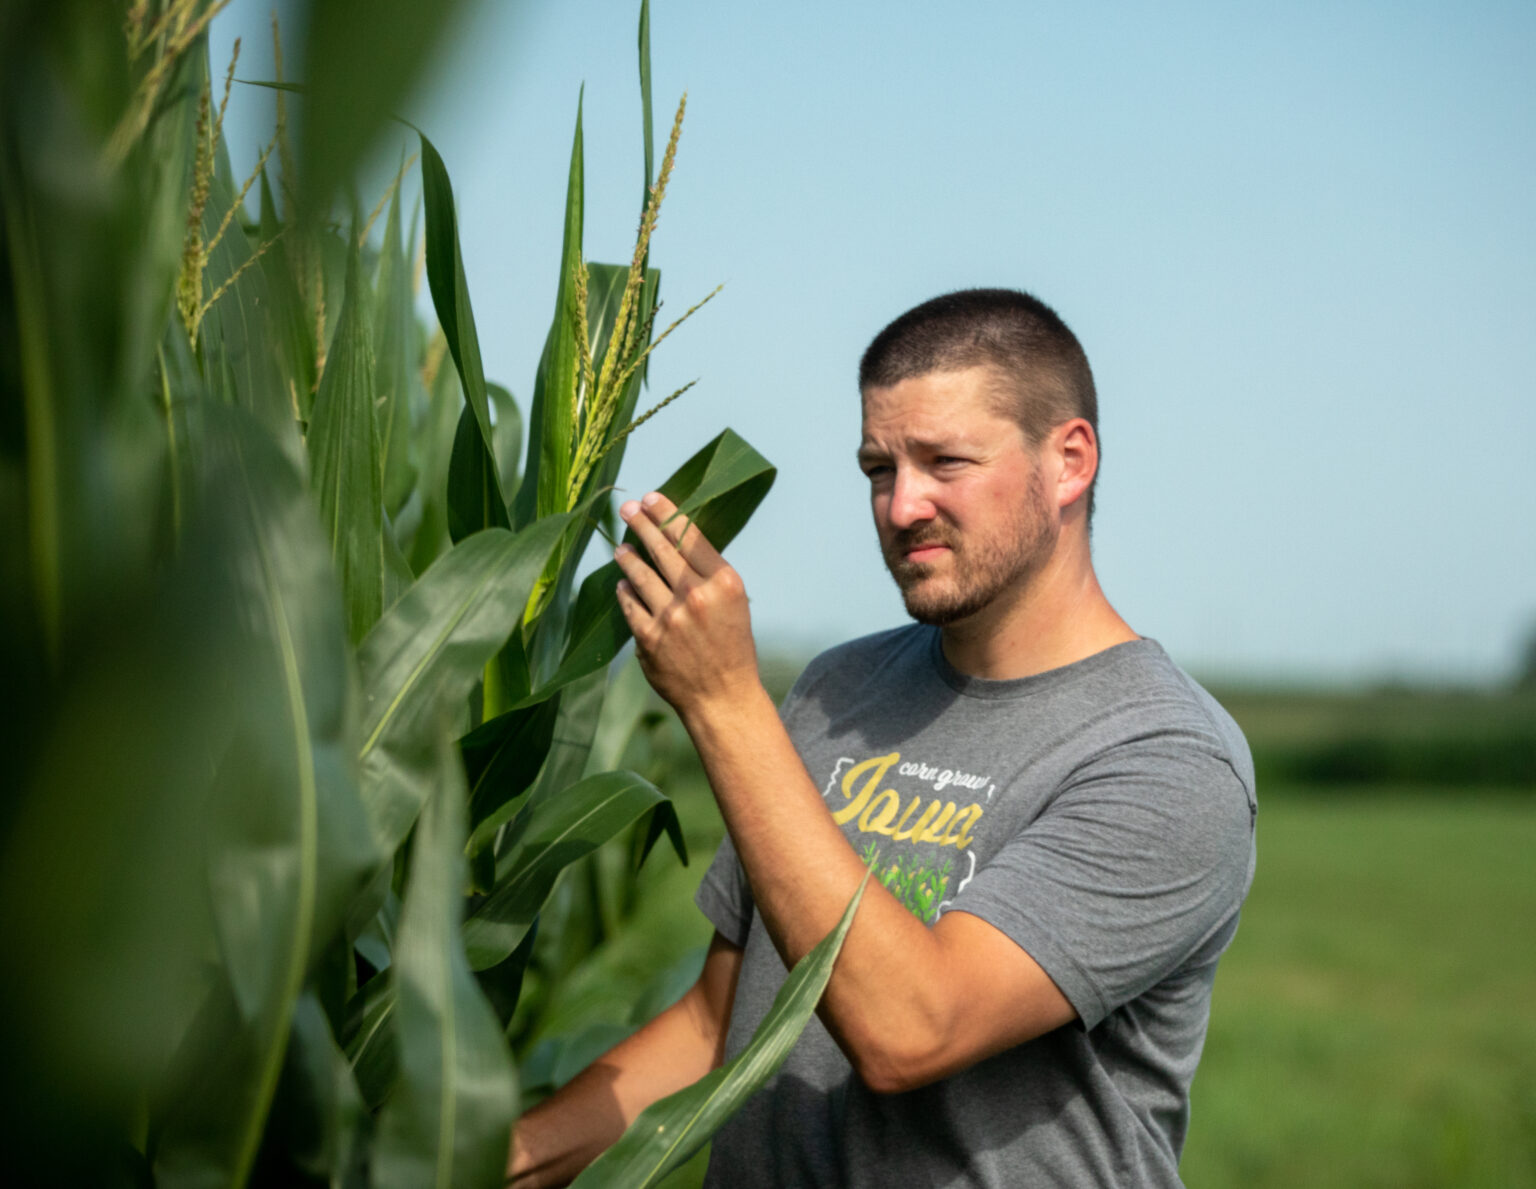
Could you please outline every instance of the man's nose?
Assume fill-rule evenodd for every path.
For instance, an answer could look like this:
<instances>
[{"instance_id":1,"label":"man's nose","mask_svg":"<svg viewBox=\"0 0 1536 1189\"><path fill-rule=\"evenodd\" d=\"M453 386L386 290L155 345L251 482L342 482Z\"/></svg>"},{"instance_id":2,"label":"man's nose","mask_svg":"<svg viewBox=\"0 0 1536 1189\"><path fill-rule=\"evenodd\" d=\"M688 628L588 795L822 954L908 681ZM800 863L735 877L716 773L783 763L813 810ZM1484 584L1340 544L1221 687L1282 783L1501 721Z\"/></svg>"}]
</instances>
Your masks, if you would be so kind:
<instances>
[{"instance_id":1,"label":"man's nose","mask_svg":"<svg viewBox=\"0 0 1536 1189\"><path fill-rule=\"evenodd\" d=\"M895 528L902 529L935 518L936 511L923 477L920 473L899 468L894 480L888 517Z\"/></svg>"}]
</instances>

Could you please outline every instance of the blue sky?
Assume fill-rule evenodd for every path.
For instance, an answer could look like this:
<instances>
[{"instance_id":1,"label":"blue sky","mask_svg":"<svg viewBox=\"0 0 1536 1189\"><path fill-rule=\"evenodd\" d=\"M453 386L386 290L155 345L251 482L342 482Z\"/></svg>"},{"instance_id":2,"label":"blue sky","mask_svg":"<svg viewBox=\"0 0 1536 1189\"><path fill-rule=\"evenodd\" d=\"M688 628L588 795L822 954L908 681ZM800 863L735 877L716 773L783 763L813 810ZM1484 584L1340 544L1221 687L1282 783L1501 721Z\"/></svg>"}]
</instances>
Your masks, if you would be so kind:
<instances>
[{"instance_id":1,"label":"blue sky","mask_svg":"<svg viewBox=\"0 0 1536 1189\"><path fill-rule=\"evenodd\" d=\"M975 285L1021 286L1053 304L1083 340L1099 382L1104 450L1094 548L1104 586L1123 616L1197 673L1218 677L1340 681L1501 679L1536 617L1536 86L1536 6L1525 4L874 3L745 5L653 0L652 41L659 141L682 90L690 97L677 169L653 249L671 314L725 282L724 292L659 351L651 376L657 397L696 377L700 384L633 438L621 483L642 493L728 424L780 466L779 484L733 549L764 641L807 649L900 622L904 615L873 540L857 447L856 361L868 339L896 313L940 291ZM634 42L637 1L471 6L407 113L433 137L455 182L468 275L488 372L525 400L553 308L565 174L578 90L585 83L588 259L628 258L642 170ZM215 24L215 61L245 32L244 77L259 77L268 6L240 0ZM247 95L231 141L260 136L259 100Z\"/></svg>"}]
</instances>

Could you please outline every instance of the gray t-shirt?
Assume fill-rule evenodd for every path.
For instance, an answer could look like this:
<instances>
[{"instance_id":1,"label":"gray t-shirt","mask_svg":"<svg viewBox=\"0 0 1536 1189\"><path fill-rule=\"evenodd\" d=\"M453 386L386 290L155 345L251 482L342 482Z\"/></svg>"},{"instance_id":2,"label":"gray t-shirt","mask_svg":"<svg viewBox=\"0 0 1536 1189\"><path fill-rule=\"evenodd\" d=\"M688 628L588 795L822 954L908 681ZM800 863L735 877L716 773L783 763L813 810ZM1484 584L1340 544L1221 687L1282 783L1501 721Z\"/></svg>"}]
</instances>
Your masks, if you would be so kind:
<instances>
[{"instance_id":1,"label":"gray t-shirt","mask_svg":"<svg viewBox=\"0 0 1536 1189\"><path fill-rule=\"evenodd\" d=\"M962 675L944 660L935 628L911 626L853 641L813 660L781 708L784 723L845 837L899 901L926 923L949 911L972 912L1014 940L1055 980L1080 1020L912 1092L878 1096L862 1084L818 1018L813 1019L778 1075L716 1136L707 1184L722 1186L1174 1186L1188 1119L1188 1093L1206 1031L1216 961L1233 937L1254 867L1254 777L1247 745L1231 718L1150 639L1118 645L1070 666L1018 680L988 681ZM754 908L746 879L728 838L703 879L696 901L723 936L745 949L727 1040L728 1058L744 1048L787 973Z\"/></svg>"}]
</instances>

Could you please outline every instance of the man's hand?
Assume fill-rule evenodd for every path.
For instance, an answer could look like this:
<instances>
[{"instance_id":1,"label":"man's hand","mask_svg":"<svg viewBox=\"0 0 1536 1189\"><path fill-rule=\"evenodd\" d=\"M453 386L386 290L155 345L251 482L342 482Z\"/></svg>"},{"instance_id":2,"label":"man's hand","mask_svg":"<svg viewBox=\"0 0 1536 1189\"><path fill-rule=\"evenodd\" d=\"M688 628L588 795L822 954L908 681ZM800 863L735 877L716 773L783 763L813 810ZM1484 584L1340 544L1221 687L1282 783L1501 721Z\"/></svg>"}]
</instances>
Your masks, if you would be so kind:
<instances>
[{"instance_id":1,"label":"man's hand","mask_svg":"<svg viewBox=\"0 0 1536 1189\"><path fill-rule=\"evenodd\" d=\"M617 589L618 602L635 638L640 663L649 682L687 721L690 711L715 699L730 700L755 687L759 681L746 594L739 576L668 498L653 492L639 501L627 501L618 511L650 556L650 564L632 547L620 545L614 557L626 576Z\"/></svg>"}]
</instances>

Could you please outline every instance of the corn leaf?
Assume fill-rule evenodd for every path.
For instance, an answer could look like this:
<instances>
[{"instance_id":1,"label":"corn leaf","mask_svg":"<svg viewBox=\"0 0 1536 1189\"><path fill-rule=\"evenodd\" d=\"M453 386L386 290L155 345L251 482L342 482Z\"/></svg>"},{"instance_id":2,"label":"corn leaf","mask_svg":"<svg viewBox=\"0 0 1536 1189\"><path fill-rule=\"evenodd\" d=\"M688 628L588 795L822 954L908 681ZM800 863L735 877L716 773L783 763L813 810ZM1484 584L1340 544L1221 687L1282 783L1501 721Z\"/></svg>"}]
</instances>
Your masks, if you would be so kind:
<instances>
[{"instance_id":1,"label":"corn leaf","mask_svg":"<svg viewBox=\"0 0 1536 1189\"><path fill-rule=\"evenodd\" d=\"M553 698L534 706L501 715L484 723L462 739L460 745L469 784L469 819L471 826L470 853L480 851L484 841L477 827L491 818L530 787L543 764L553 739L560 699ZM491 833L506 817L502 817L491 826Z\"/></svg>"},{"instance_id":2,"label":"corn leaf","mask_svg":"<svg viewBox=\"0 0 1536 1189\"><path fill-rule=\"evenodd\" d=\"M586 551L597 522L589 518L573 528L573 535L543 576L548 588L542 615L526 651L530 675L526 689L548 679L558 667L565 651L576 568ZM594 359L601 361L611 340L629 270L616 265L596 263L589 266L589 332ZM624 444L621 440L602 461L587 485L589 493L600 493L613 486L622 459ZM623 426L632 418L640 386L639 376L633 376L624 388L615 416L615 426ZM652 309L660 281L660 274L654 269L646 271L641 294L641 309ZM552 325L546 345L554 344L562 328Z\"/></svg>"},{"instance_id":3,"label":"corn leaf","mask_svg":"<svg viewBox=\"0 0 1536 1189\"><path fill-rule=\"evenodd\" d=\"M385 571L379 441L375 412L375 369L368 313L369 297L362 280L359 248L354 239L347 254L345 300L316 398L308 441L313 486L344 594L349 637L359 642L378 620L384 609Z\"/></svg>"},{"instance_id":4,"label":"corn leaf","mask_svg":"<svg viewBox=\"0 0 1536 1189\"><path fill-rule=\"evenodd\" d=\"M422 501L420 519L406 552L413 571L420 575L449 543L446 494L452 447L463 404L457 372L445 363L439 366L431 384L420 445L420 470L417 492Z\"/></svg>"},{"instance_id":5,"label":"corn leaf","mask_svg":"<svg viewBox=\"0 0 1536 1189\"><path fill-rule=\"evenodd\" d=\"M296 417L280 360L280 350L269 316L273 301L264 269L250 261L255 249L244 232L239 212L227 224L209 256L203 276L203 303L210 303L198 329L197 343L210 383L227 377L226 399L252 413L297 464L303 459ZM205 243L211 243L236 201L236 184L232 175L226 146L221 139L203 217L202 232Z\"/></svg>"},{"instance_id":6,"label":"corn leaf","mask_svg":"<svg viewBox=\"0 0 1536 1189\"><path fill-rule=\"evenodd\" d=\"M442 327L478 431L486 461L480 476L492 488L483 501L494 515L499 508L500 517L485 526L508 527L510 522L506 514L506 498L499 485L487 386L460 247L451 185L443 160L425 135L421 135L421 172L426 215L426 256L429 287L437 317Z\"/></svg>"},{"instance_id":7,"label":"corn leaf","mask_svg":"<svg viewBox=\"0 0 1536 1189\"><path fill-rule=\"evenodd\" d=\"M516 1010L525 976L538 935L537 921L510 956L498 965L475 972L476 979L504 1029L508 1027Z\"/></svg>"},{"instance_id":8,"label":"corn leaf","mask_svg":"<svg viewBox=\"0 0 1536 1189\"><path fill-rule=\"evenodd\" d=\"M520 525L564 508L575 435L576 411L570 399L575 390L579 363L575 318L575 286L582 253L584 194L582 104L579 98L568 177L562 252L554 316L537 371L528 425L529 447L525 474L514 505L514 523Z\"/></svg>"},{"instance_id":9,"label":"corn leaf","mask_svg":"<svg viewBox=\"0 0 1536 1189\"><path fill-rule=\"evenodd\" d=\"M311 991L301 997L294 1012L288 1052L269 1124L263 1153L261 1181L296 1183L302 1179L334 1186L358 1183L363 1163L368 1122L363 1101L350 1065L337 1045L324 1009Z\"/></svg>"},{"instance_id":10,"label":"corn leaf","mask_svg":"<svg viewBox=\"0 0 1536 1189\"><path fill-rule=\"evenodd\" d=\"M653 1104L639 1115L616 1144L601 1155L573 1183L573 1189L644 1189L655 1184L695 1153L782 1065L819 1002L868 882L867 874L834 930L795 965L746 1049L693 1085Z\"/></svg>"},{"instance_id":11,"label":"corn leaf","mask_svg":"<svg viewBox=\"0 0 1536 1189\"><path fill-rule=\"evenodd\" d=\"M378 974L363 985L348 1003L345 1054L354 1074L359 1091L370 1110L376 1110L388 1098L398 1075L398 1055L393 1026L393 1016L396 1000L396 988L393 979Z\"/></svg>"},{"instance_id":12,"label":"corn leaf","mask_svg":"<svg viewBox=\"0 0 1536 1189\"><path fill-rule=\"evenodd\" d=\"M294 277L291 250L280 221L266 170L262 170L260 178L260 242L270 245L261 257L260 266L265 277L270 304L269 323L274 337L283 389L293 417L306 425L311 418L316 380L315 345L311 329L311 322Z\"/></svg>"},{"instance_id":13,"label":"corn leaf","mask_svg":"<svg viewBox=\"0 0 1536 1189\"><path fill-rule=\"evenodd\" d=\"M382 1189L452 1189L503 1184L508 1140L517 1100L514 1068L498 1020L468 970L461 933L465 791L457 751L442 737L437 746L437 788L424 807L415 836L402 917L390 974L396 994L394 1017L401 1077L381 1113L373 1161L374 1183Z\"/></svg>"},{"instance_id":14,"label":"corn leaf","mask_svg":"<svg viewBox=\"0 0 1536 1189\"><path fill-rule=\"evenodd\" d=\"M717 549L723 549L737 534L771 487L777 470L741 438L727 429L687 462L658 489L673 500ZM608 664L629 639L629 630L613 592L621 575L616 564L609 563L590 574L579 590L572 615L570 642L556 674L523 701L531 703ZM635 545L633 534L626 533L625 540Z\"/></svg>"},{"instance_id":15,"label":"corn leaf","mask_svg":"<svg viewBox=\"0 0 1536 1189\"><path fill-rule=\"evenodd\" d=\"M394 1019L397 1001L394 980L386 977L374 977L349 1001L346 1056L356 1075L356 1083L370 1109L377 1110L393 1090L399 1071L399 1058ZM512 1017L538 930L536 925L506 960L495 966L475 972L475 977L502 1026L506 1026Z\"/></svg>"},{"instance_id":16,"label":"corn leaf","mask_svg":"<svg viewBox=\"0 0 1536 1189\"><path fill-rule=\"evenodd\" d=\"M495 457L486 449L472 409L467 403L461 413L453 441L447 482L446 505L449 536L455 543L484 528L507 528L510 522L507 510L501 500L501 489Z\"/></svg>"},{"instance_id":17,"label":"corn leaf","mask_svg":"<svg viewBox=\"0 0 1536 1189\"><path fill-rule=\"evenodd\" d=\"M398 512L416 483L416 467L410 451L413 444L412 411L419 402L415 393L420 381L412 361L419 336L415 313L411 269L404 249L399 185L391 194L374 295L373 344L377 368L378 418L385 508L391 516Z\"/></svg>"},{"instance_id":18,"label":"corn leaf","mask_svg":"<svg viewBox=\"0 0 1536 1189\"><path fill-rule=\"evenodd\" d=\"M516 492L519 480L523 443L523 427L521 413L512 393L504 386L488 382L488 391L495 414L494 444L502 493Z\"/></svg>"},{"instance_id":19,"label":"corn leaf","mask_svg":"<svg viewBox=\"0 0 1536 1189\"><path fill-rule=\"evenodd\" d=\"M547 757L531 794L502 840L501 847L503 854L516 843L526 824L528 816L544 800L561 795L564 789L582 777L585 772L607 694L607 672L595 672L559 691L559 711Z\"/></svg>"},{"instance_id":20,"label":"corn leaf","mask_svg":"<svg viewBox=\"0 0 1536 1189\"><path fill-rule=\"evenodd\" d=\"M145 374L148 352L159 342L175 310L176 279L181 263L191 188L198 91L206 65L205 56L189 52L172 68L164 96L126 167L124 194L133 233L122 237L122 245L133 253L132 266L125 271L119 314L124 319L122 375L136 379ZM89 262L104 275L111 275L99 258Z\"/></svg>"},{"instance_id":21,"label":"corn leaf","mask_svg":"<svg viewBox=\"0 0 1536 1189\"><path fill-rule=\"evenodd\" d=\"M611 675L586 761L584 775L614 769L621 765L626 749L648 711L652 708L655 698L636 658L631 656Z\"/></svg>"},{"instance_id":22,"label":"corn leaf","mask_svg":"<svg viewBox=\"0 0 1536 1189\"><path fill-rule=\"evenodd\" d=\"M392 854L407 834L427 796L436 771L433 747L438 724L459 714L483 668L517 626L535 580L566 529L569 516L546 518L516 535L504 529L485 530L466 539L430 567L378 623L359 647L357 660L363 693L361 765L363 795L381 851Z\"/></svg>"},{"instance_id":23,"label":"corn leaf","mask_svg":"<svg viewBox=\"0 0 1536 1189\"><path fill-rule=\"evenodd\" d=\"M646 779L630 772L612 772L586 778L534 808L517 844L497 867L506 869L496 888L465 923L464 942L473 968L482 970L504 961L523 939L563 868L588 854L646 814L658 814L680 857L687 853L673 803Z\"/></svg>"},{"instance_id":24,"label":"corn leaf","mask_svg":"<svg viewBox=\"0 0 1536 1189\"><path fill-rule=\"evenodd\" d=\"M648 201L653 178L654 147L652 105L649 0L642 0L637 34L639 73L642 109L644 156L644 189L641 206L642 212Z\"/></svg>"}]
</instances>

